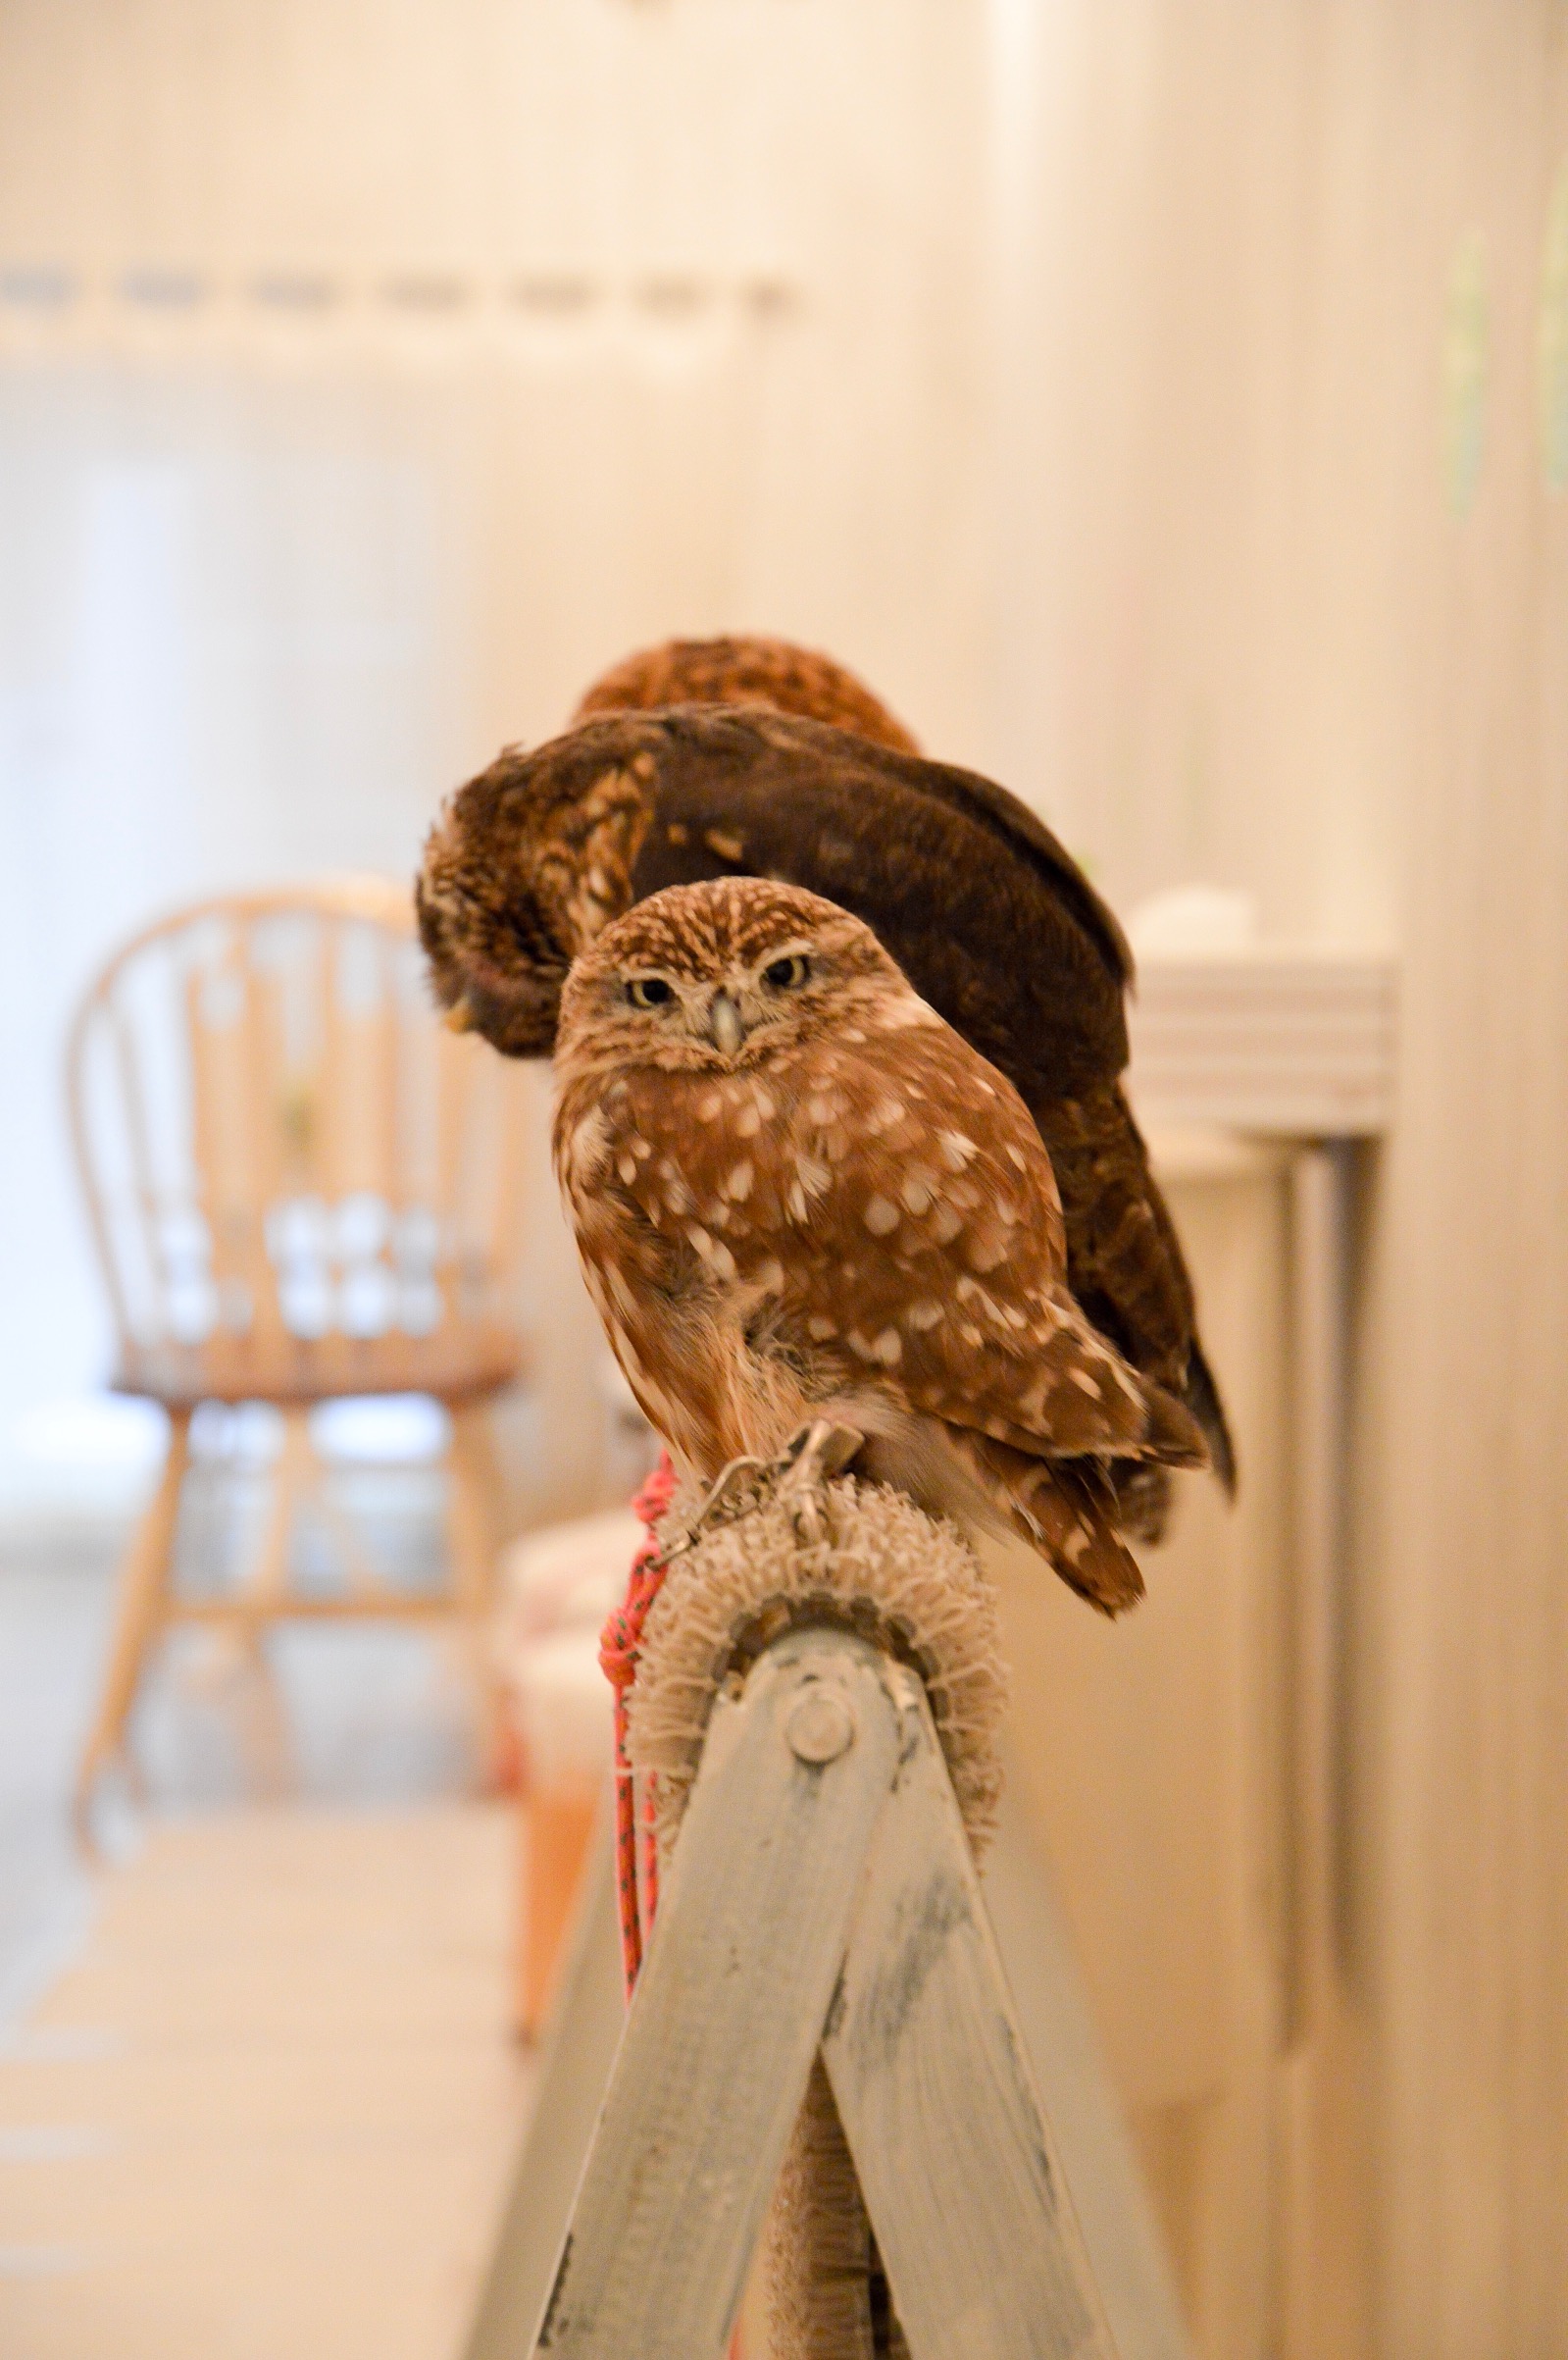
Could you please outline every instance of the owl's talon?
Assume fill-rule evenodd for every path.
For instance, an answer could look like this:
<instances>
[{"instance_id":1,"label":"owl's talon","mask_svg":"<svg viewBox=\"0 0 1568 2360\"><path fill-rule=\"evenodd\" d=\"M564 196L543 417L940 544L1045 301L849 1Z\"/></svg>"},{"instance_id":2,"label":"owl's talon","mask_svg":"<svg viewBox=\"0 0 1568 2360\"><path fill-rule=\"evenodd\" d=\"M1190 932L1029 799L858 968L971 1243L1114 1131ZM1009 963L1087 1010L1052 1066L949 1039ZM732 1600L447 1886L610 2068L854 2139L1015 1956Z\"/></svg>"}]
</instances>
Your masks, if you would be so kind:
<instances>
[{"instance_id":1,"label":"owl's talon","mask_svg":"<svg viewBox=\"0 0 1568 2360\"><path fill-rule=\"evenodd\" d=\"M664 1565L692 1549L707 1533L777 1497L788 1502L801 1542L814 1544L821 1538L815 1510L825 1484L848 1467L866 1441L861 1431L821 1418L802 1426L776 1457L767 1461L748 1455L737 1456L719 1471L683 1537L661 1554ZM742 1503L732 1503L736 1490L748 1484L753 1495Z\"/></svg>"},{"instance_id":2,"label":"owl's talon","mask_svg":"<svg viewBox=\"0 0 1568 2360\"><path fill-rule=\"evenodd\" d=\"M825 1537L823 1514L826 1482L848 1466L864 1445L865 1437L860 1431L817 1418L796 1433L770 1468L778 1496L787 1504L797 1544L806 1549L820 1547Z\"/></svg>"},{"instance_id":3,"label":"owl's talon","mask_svg":"<svg viewBox=\"0 0 1568 2360\"><path fill-rule=\"evenodd\" d=\"M861 1430L819 1418L800 1428L772 1464L792 1483L819 1485L847 1469L863 1447L866 1437Z\"/></svg>"}]
</instances>

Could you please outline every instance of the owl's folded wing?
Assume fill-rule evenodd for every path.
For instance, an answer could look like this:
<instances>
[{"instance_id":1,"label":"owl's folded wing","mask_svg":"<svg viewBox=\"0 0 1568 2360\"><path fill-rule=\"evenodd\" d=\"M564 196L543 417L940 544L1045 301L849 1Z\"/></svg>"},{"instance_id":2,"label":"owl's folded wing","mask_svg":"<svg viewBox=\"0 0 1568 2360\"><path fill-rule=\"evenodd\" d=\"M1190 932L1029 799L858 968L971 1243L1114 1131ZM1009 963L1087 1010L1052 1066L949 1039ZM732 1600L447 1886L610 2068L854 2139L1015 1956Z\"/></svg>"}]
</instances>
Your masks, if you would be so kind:
<instances>
[{"instance_id":1,"label":"owl's folded wing","mask_svg":"<svg viewBox=\"0 0 1568 2360\"><path fill-rule=\"evenodd\" d=\"M1196 1422L1171 1396L1140 1378L1086 1319L1066 1289L1060 1214L1048 1160L1028 1112L1008 1083L945 1027L911 1026L870 1046L875 1053L835 1058L832 1086L799 1108L794 1124L796 1179L788 1211L802 1243L789 1288L811 1340L878 1369L919 1410L1036 1457L1149 1460L1201 1466L1208 1456Z\"/></svg>"}]
</instances>

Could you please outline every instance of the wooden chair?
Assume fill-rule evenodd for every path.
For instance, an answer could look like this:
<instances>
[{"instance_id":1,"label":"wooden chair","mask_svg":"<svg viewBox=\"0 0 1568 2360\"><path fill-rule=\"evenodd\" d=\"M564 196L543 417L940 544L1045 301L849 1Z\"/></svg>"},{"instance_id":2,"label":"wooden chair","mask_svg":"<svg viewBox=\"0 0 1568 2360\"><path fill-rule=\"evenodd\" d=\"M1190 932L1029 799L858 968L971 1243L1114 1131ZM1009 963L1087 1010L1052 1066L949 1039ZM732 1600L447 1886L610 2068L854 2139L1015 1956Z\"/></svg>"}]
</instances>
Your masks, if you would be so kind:
<instances>
[{"instance_id":1,"label":"wooden chair","mask_svg":"<svg viewBox=\"0 0 1568 2360\"><path fill-rule=\"evenodd\" d=\"M253 1635L280 1616L466 1616L481 1677L500 1524L485 1411L490 1397L518 1377L524 1357L515 1308L523 1106L519 1070L440 1026L429 1000L406 892L370 878L236 897L185 909L152 926L113 956L83 999L69 1043L69 1096L74 1144L119 1337L115 1387L161 1403L171 1421L163 1477L126 1553L103 1692L79 1767L76 1808L83 1821L100 1770L121 1748L148 1650L174 1621L231 1622ZM321 1482L308 1423L311 1407L336 1397L433 1395L450 1412L447 1529L451 1577L438 1595L394 1588L377 1574L352 1527L324 1490L320 1502L342 1546L347 1577L341 1589L304 1595L290 1583L290 1537L301 1499ZM174 1544L199 1405L275 1404L284 1423L261 1546L241 1584L217 1597L184 1598L173 1583Z\"/></svg>"}]
</instances>

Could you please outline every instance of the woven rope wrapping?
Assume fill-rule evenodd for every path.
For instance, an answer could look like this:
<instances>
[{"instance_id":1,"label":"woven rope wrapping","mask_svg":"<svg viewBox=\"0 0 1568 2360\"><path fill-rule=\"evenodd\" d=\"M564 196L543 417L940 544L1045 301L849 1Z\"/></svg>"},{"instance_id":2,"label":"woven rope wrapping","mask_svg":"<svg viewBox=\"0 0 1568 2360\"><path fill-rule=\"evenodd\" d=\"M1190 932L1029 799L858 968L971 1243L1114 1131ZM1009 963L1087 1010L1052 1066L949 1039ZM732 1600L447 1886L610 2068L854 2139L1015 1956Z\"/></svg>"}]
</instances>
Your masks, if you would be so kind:
<instances>
[{"instance_id":1,"label":"woven rope wrapping","mask_svg":"<svg viewBox=\"0 0 1568 2360\"><path fill-rule=\"evenodd\" d=\"M669 1858L696 1772L712 1703L720 1685L794 1622L834 1620L887 1648L920 1670L970 1840L979 1852L990 1834L1001 1781L995 1742L1006 1696L994 1598L973 1553L951 1526L934 1522L897 1492L839 1477L822 1488L819 1538L803 1543L789 1503L768 1500L672 1559L643 1623L635 1685L627 1695L630 1761L652 1787L660 1852ZM871 2234L831 2089L819 2059L783 2168L765 2232L774 2360L868 2360L904 2349L895 2322L873 2323ZM676 1540L697 1503L689 1493L672 1503L662 1537Z\"/></svg>"}]
</instances>

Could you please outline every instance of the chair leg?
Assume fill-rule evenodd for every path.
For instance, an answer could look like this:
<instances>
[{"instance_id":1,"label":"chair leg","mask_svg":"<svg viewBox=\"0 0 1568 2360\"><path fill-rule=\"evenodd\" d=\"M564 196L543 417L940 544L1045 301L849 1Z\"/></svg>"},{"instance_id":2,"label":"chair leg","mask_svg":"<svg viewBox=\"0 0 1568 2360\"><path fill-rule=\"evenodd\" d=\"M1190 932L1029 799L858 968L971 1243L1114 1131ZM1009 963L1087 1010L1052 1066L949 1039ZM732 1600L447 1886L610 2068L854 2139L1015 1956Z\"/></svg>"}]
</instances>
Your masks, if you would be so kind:
<instances>
[{"instance_id":1,"label":"chair leg","mask_svg":"<svg viewBox=\"0 0 1568 2360\"><path fill-rule=\"evenodd\" d=\"M453 1602L468 1623L479 1703L481 1757L487 1784L491 1779L498 1752L500 1712L499 1684L492 1657L492 1616L502 1517L501 1486L485 1408L478 1403L452 1409L447 1523Z\"/></svg>"},{"instance_id":2,"label":"chair leg","mask_svg":"<svg viewBox=\"0 0 1568 2360\"><path fill-rule=\"evenodd\" d=\"M190 1411L171 1412L171 1429L165 1464L157 1490L133 1535L118 1580L115 1629L97 1712L80 1759L75 1794L74 1814L79 1834L86 1840L93 1790L100 1770L121 1749L146 1656L166 1614L177 1515L189 1456Z\"/></svg>"},{"instance_id":3,"label":"chair leg","mask_svg":"<svg viewBox=\"0 0 1568 2360\"><path fill-rule=\"evenodd\" d=\"M241 1601L255 1617L255 1627L275 1617L284 1606L289 1585L289 1548L299 1502L309 1485L314 1465L307 1411L291 1407L283 1411L284 1427L282 1445L273 1475L273 1488L267 1519L255 1564L241 1585Z\"/></svg>"}]
</instances>

